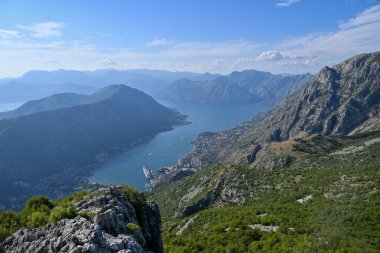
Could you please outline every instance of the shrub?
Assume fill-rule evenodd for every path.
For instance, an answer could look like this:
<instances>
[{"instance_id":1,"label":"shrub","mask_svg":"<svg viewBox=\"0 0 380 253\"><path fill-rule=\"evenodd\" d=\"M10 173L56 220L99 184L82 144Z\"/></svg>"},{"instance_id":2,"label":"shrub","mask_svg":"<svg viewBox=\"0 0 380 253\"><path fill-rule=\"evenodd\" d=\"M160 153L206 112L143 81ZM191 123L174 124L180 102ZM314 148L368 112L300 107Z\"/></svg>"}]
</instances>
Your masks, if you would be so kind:
<instances>
[{"instance_id":1,"label":"shrub","mask_svg":"<svg viewBox=\"0 0 380 253\"><path fill-rule=\"evenodd\" d=\"M77 216L77 212L76 212L75 208L72 203L64 203L63 205L59 206L54 210L51 212L50 217L50 222L55 225L59 221L68 218L73 218Z\"/></svg>"},{"instance_id":2,"label":"shrub","mask_svg":"<svg viewBox=\"0 0 380 253\"><path fill-rule=\"evenodd\" d=\"M80 216L88 220L91 220L95 217L96 213L88 212L82 212L78 214L80 215L78 216Z\"/></svg>"},{"instance_id":3,"label":"shrub","mask_svg":"<svg viewBox=\"0 0 380 253\"><path fill-rule=\"evenodd\" d=\"M130 234L136 234L138 231L139 229L140 231L141 227L134 223L128 223L126 226L127 233Z\"/></svg>"},{"instance_id":4,"label":"shrub","mask_svg":"<svg viewBox=\"0 0 380 253\"><path fill-rule=\"evenodd\" d=\"M24 213L26 214L30 214L36 211L41 212L49 213L50 211L54 206L53 202L51 201L47 198L43 196L37 196L32 198L31 198L27 201L24 209L23 210Z\"/></svg>"},{"instance_id":5,"label":"shrub","mask_svg":"<svg viewBox=\"0 0 380 253\"><path fill-rule=\"evenodd\" d=\"M27 227L34 228L43 226L47 224L49 220L49 219L48 215L44 212L38 211L34 211L36 212L31 213L29 217L28 216Z\"/></svg>"},{"instance_id":6,"label":"shrub","mask_svg":"<svg viewBox=\"0 0 380 253\"><path fill-rule=\"evenodd\" d=\"M57 201L57 205L61 205L61 204L70 202L75 201L81 201L84 197L88 196L92 196L93 194L94 193L90 190L81 190L83 191L76 192L72 194L71 195L61 199Z\"/></svg>"},{"instance_id":7,"label":"shrub","mask_svg":"<svg viewBox=\"0 0 380 253\"><path fill-rule=\"evenodd\" d=\"M1 213L0 214L0 242L1 242L8 236L12 233L18 230L21 226L21 222L20 215L14 212L10 211L5 211Z\"/></svg>"},{"instance_id":8,"label":"shrub","mask_svg":"<svg viewBox=\"0 0 380 253\"><path fill-rule=\"evenodd\" d=\"M121 190L132 204L136 212L136 215L139 222L143 222L142 221L144 218L144 211L145 201L146 201L143 193L141 193L137 190L133 188L128 186L124 186Z\"/></svg>"},{"instance_id":9,"label":"shrub","mask_svg":"<svg viewBox=\"0 0 380 253\"><path fill-rule=\"evenodd\" d=\"M137 190L132 187L126 186L125 185L122 189L122 191L128 199L131 202L135 209L139 209L143 206L145 202L145 198L144 195Z\"/></svg>"}]
</instances>

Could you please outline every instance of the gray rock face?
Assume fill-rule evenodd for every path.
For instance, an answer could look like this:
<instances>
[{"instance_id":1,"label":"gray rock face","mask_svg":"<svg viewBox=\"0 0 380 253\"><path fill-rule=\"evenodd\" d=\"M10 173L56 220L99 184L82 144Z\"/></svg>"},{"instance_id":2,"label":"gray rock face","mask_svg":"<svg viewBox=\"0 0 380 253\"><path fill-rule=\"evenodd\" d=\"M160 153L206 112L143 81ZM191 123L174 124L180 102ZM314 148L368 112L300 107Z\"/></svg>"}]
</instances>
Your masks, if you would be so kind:
<instances>
[{"instance_id":1,"label":"gray rock face","mask_svg":"<svg viewBox=\"0 0 380 253\"><path fill-rule=\"evenodd\" d=\"M142 247L133 236L121 234L115 237L102 231L101 227L99 225L93 224L81 217L77 217L73 219L68 219L58 222L56 226L49 225L43 228L33 229L23 229L18 231L4 241L5 252L18 252L22 253L27 252L79 252L91 252L95 253L106 252L118 252L122 250L126 250L130 252L145 252Z\"/></svg>"},{"instance_id":2,"label":"gray rock face","mask_svg":"<svg viewBox=\"0 0 380 253\"><path fill-rule=\"evenodd\" d=\"M355 56L331 68L325 67L311 80L302 88L276 105L273 109L256 117L250 121L235 128L221 132L199 134L196 140L194 151L179 161L178 167L200 169L216 162L231 164L244 164L253 167L266 167L273 168L279 166L286 166L290 162L289 157L281 157L280 162L273 162L279 158L271 161L270 154L276 155L274 151L270 149L270 143L284 141L311 134L318 133L326 135L349 135L362 132L380 130L380 52L374 52ZM257 151L258 144L263 148Z\"/></svg>"},{"instance_id":3,"label":"gray rock face","mask_svg":"<svg viewBox=\"0 0 380 253\"><path fill-rule=\"evenodd\" d=\"M16 232L5 240L1 246L5 252L18 252L22 253L47 252L97 253L126 252L132 253L155 252L162 252L163 246L161 235L161 221L158 206L153 202L148 202L138 210L142 213L137 213L135 208L121 190L116 187L109 187L100 189L91 195L74 204L79 214L84 212L95 214L93 218L89 220L78 216L73 219L65 219L58 222L56 226L48 225L42 228L30 229L22 229ZM131 235L126 226L129 223L134 223L142 229L137 229Z\"/></svg>"}]
</instances>

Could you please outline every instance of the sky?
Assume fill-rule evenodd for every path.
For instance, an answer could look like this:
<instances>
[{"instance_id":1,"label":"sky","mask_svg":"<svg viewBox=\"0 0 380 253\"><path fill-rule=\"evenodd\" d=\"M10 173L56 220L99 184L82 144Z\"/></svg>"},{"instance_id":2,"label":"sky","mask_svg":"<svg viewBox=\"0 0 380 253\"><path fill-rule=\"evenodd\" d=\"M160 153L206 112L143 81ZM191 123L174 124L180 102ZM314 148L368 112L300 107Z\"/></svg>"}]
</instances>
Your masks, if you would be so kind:
<instances>
[{"instance_id":1,"label":"sky","mask_svg":"<svg viewBox=\"0 0 380 253\"><path fill-rule=\"evenodd\" d=\"M121 69L161 69L175 71L205 72L225 74L246 69L253 69L267 71L274 73L315 73L324 66L331 66L356 54L380 50L380 0L172 0L106 0L67 0L63 1L27 0L0 0L0 77L18 76L30 70L53 70L58 69L91 70L110 68Z\"/></svg>"}]
</instances>

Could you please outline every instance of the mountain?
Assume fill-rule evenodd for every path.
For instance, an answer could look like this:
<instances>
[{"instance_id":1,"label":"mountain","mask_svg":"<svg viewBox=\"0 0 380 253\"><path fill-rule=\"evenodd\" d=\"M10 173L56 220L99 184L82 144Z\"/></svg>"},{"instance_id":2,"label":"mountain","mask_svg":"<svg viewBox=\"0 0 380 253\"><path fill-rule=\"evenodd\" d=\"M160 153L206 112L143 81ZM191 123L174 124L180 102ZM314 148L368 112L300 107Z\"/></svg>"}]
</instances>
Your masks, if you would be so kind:
<instances>
[{"instance_id":1,"label":"mountain","mask_svg":"<svg viewBox=\"0 0 380 253\"><path fill-rule=\"evenodd\" d=\"M175 82L160 93L158 98L166 100L192 101L231 104L243 104L261 101L275 101L283 98L289 95L302 86L313 76L311 74L295 75L290 76L276 75L266 72L251 70L246 70L241 72L234 72L226 76L221 76L211 80L201 81L194 81L187 79L182 79Z\"/></svg>"},{"instance_id":2,"label":"mountain","mask_svg":"<svg viewBox=\"0 0 380 253\"><path fill-rule=\"evenodd\" d=\"M325 67L311 80L303 87L277 104L273 109L254 118L250 121L231 129L215 133L203 133L198 135L194 143L194 151L179 161L178 167L199 169L217 162L232 164L244 164L254 167L263 167L272 168L285 166L292 160L291 156L279 154L273 144L277 142L291 141L304 136L319 133L326 135L350 135L363 132L380 130L380 51L356 56L332 67Z\"/></svg>"},{"instance_id":3,"label":"mountain","mask_svg":"<svg viewBox=\"0 0 380 253\"><path fill-rule=\"evenodd\" d=\"M154 185L164 184L189 175L201 169L217 163L246 165L250 167L270 169L288 167L296 158L288 150L292 150L294 141L299 138L315 134L332 135L345 135L380 130L380 52L374 52L355 56L331 68L325 67L304 86L280 102L272 109L255 117L250 121L241 124L234 128L218 132L208 132L199 134L193 143L194 147L193 151L181 158L175 167L161 169L157 174L154 181Z\"/></svg>"},{"instance_id":4,"label":"mountain","mask_svg":"<svg viewBox=\"0 0 380 253\"><path fill-rule=\"evenodd\" d=\"M151 192L145 194L146 198L129 187L106 187L95 192L83 191L54 202L40 196L27 201L24 209L20 213L6 212L0 213L0 240L6 239L0 244L0 252L66 252L70 250L94 252L162 252L161 230L165 252L378 252L379 189L380 175L379 82L380 52L355 56L331 68L325 67L304 87L282 101L274 108L232 129L214 133L203 133L196 139L194 152L180 160L176 166L165 168L154 175L154 180L161 180ZM96 96L100 101L126 97L118 91L124 87L114 86L100 90ZM70 109L69 108L43 112L17 118L18 119ZM54 186L60 190L62 185L57 181ZM133 104L142 100L133 96ZM88 107L90 103L73 107ZM22 181L17 187L26 187Z\"/></svg>"},{"instance_id":5,"label":"mountain","mask_svg":"<svg viewBox=\"0 0 380 253\"><path fill-rule=\"evenodd\" d=\"M49 71L34 70L26 73L20 77L16 78L8 78L0 80L0 103L21 102L38 99L57 93L71 92L83 94L90 94L99 88L114 84L123 83L140 90L150 95L154 95L169 85L174 81L181 78L189 78L193 80L206 80L214 78L218 76L207 73L202 74L187 72L174 72L159 70L148 70L144 69L128 70L104 69L103 70L89 71L61 70Z\"/></svg>"},{"instance_id":6,"label":"mountain","mask_svg":"<svg viewBox=\"0 0 380 253\"><path fill-rule=\"evenodd\" d=\"M204 251L249 252L377 252L379 235L371 232L377 230L380 199L378 188L380 178L380 52L358 55L332 67L325 67L302 88L280 102L271 110L232 129L214 133L203 133L196 138L194 151L180 160L176 166L161 169L154 177L155 189L151 196L162 208L164 243L168 252Z\"/></svg>"},{"instance_id":7,"label":"mountain","mask_svg":"<svg viewBox=\"0 0 380 253\"><path fill-rule=\"evenodd\" d=\"M11 111L8 111L0 113L0 119L7 118L12 118L31 114L39 112L54 110L64 108L70 107L82 104L85 104L93 102L92 96L81 95L74 93L62 93L60 94L56 94L42 99L29 101L25 103L16 109Z\"/></svg>"},{"instance_id":8,"label":"mountain","mask_svg":"<svg viewBox=\"0 0 380 253\"><path fill-rule=\"evenodd\" d=\"M244 166L218 164L204 169L190 176L156 188L150 198L155 200L160 207L162 217L164 245L167 252L192 252L192 250L206 252L220 251L242 252L377 252L379 235L371 231L377 231L380 199L378 188L380 180L380 131L361 134L351 136L333 136L319 135L301 138L295 141L295 149L286 150L299 158L286 169L278 169L252 168Z\"/></svg>"},{"instance_id":9,"label":"mountain","mask_svg":"<svg viewBox=\"0 0 380 253\"><path fill-rule=\"evenodd\" d=\"M149 140L159 132L170 130L173 125L183 123L185 117L176 111L167 108L158 103L151 97L138 90L122 85L113 85L104 88L92 95L94 102L55 110L41 112L15 118L0 120L0 195L1 207L17 209L26 199L34 194L43 193L54 198L72 192L75 187L79 187L86 183L86 177L110 156Z\"/></svg>"},{"instance_id":10,"label":"mountain","mask_svg":"<svg viewBox=\"0 0 380 253\"><path fill-rule=\"evenodd\" d=\"M160 212L157 204L152 201L147 202L142 194L129 187L105 187L95 191L82 191L66 198L54 202L44 197L36 197L29 199L22 212L16 213L9 211L0 214L0 252L23 252L27 253L42 252L98 252L111 253L116 252L145 253L154 252L159 253L163 252L163 246L161 234L161 225Z\"/></svg>"},{"instance_id":11,"label":"mountain","mask_svg":"<svg viewBox=\"0 0 380 253\"><path fill-rule=\"evenodd\" d=\"M61 93L52 95L41 99L29 101L23 104L19 107L14 110L0 113L0 119L9 118L13 118L40 112L53 110L70 107L83 104L87 104L94 103L101 100L105 99L107 93L113 91L106 91L110 88L105 88L98 91L90 95L85 95L73 93Z\"/></svg>"}]
</instances>

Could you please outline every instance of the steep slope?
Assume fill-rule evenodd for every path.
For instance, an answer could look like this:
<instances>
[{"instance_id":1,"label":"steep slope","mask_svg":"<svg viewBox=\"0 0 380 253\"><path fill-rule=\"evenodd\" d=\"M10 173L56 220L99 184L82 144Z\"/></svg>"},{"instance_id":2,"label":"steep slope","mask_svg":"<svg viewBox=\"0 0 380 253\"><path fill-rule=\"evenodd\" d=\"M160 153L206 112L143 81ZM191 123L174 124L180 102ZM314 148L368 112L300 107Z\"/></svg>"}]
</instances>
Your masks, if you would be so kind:
<instances>
[{"instance_id":1,"label":"steep slope","mask_svg":"<svg viewBox=\"0 0 380 253\"><path fill-rule=\"evenodd\" d=\"M256 117L251 121L232 129L216 133L204 133L199 135L194 143L195 147L193 152L181 160L178 166L183 167L199 169L216 162L223 162L235 164L249 164L254 167L266 167L270 168L286 166L290 161L288 156L276 156L277 152L271 147L270 143L290 140L315 133L321 133L327 135L347 135L380 129L380 52L357 55L331 68L325 67L304 87L282 101L271 110Z\"/></svg>"},{"instance_id":2,"label":"steep slope","mask_svg":"<svg viewBox=\"0 0 380 253\"><path fill-rule=\"evenodd\" d=\"M235 252L377 252L379 239L378 227L380 196L379 192L380 178L380 131L348 136L335 136L317 135L296 139L292 144L293 148L287 149L283 146L282 152L291 152L293 156L302 158L292 163L289 168L283 170L253 169L246 166L228 166L220 164L204 169L191 176L157 188L150 197L160 205L163 222L164 245L167 252L197 252L201 250L205 252L218 252L226 249Z\"/></svg>"},{"instance_id":3,"label":"steep slope","mask_svg":"<svg viewBox=\"0 0 380 253\"><path fill-rule=\"evenodd\" d=\"M212 80L204 81L193 81L186 79L178 80L159 94L159 98L167 100L193 101L232 104L243 104L261 101L273 101L278 100L287 96L306 83L313 76L309 74L289 76L275 75L268 72L264 72L253 70L247 70L240 72L234 72L226 76L222 76Z\"/></svg>"},{"instance_id":4,"label":"steep slope","mask_svg":"<svg viewBox=\"0 0 380 253\"><path fill-rule=\"evenodd\" d=\"M182 123L185 117L176 112L161 105L149 96L135 89L122 85L113 85L94 94L98 101L93 103L55 110L42 112L16 118L0 120L0 198L2 207L17 208L25 199L34 194L44 193L51 197L55 198L70 192L76 187L101 163L109 156L151 139L157 132L169 130L173 125Z\"/></svg>"},{"instance_id":5,"label":"steep slope","mask_svg":"<svg viewBox=\"0 0 380 253\"><path fill-rule=\"evenodd\" d=\"M189 177L167 185L163 185L157 188L154 193L162 207L166 219L174 216L179 217L186 217L206 208L226 206L233 204L250 204L259 195L265 190L265 184L273 184L269 178L265 178L268 174L272 177L282 173L277 170L267 170L263 168L252 169L248 167L234 166L228 166L219 164L200 171ZM369 168L374 169L380 165L380 131L350 136L333 136L315 135L302 138L292 141L291 146L283 145L279 147L284 148L278 152L290 154L294 157L301 158L292 163L287 170L299 173L302 170L318 169L331 170L341 170L342 174L347 168L347 173L354 168ZM282 177L277 177L275 183L280 183ZM380 173L376 168L375 174Z\"/></svg>"},{"instance_id":6,"label":"steep slope","mask_svg":"<svg viewBox=\"0 0 380 253\"><path fill-rule=\"evenodd\" d=\"M128 187L106 187L93 192L86 191L77 193L65 199L60 200L54 203L43 197L37 197L30 199L22 212L18 213L8 212L0 213L0 241L0 252L6 252L99 252L109 253L118 252L129 252L134 253L153 252L160 253L163 249L161 234L161 223L159 207L152 201L147 202L142 194ZM22 228L11 235L12 231ZM39 217L38 221L33 217ZM9 226L5 225L9 222ZM5 240L4 236L8 236Z\"/></svg>"},{"instance_id":7,"label":"steep slope","mask_svg":"<svg viewBox=\"0 0 380 253\"><path fill-rule=\"evenodd\" d=\"M16 109L11 111L0 113L0 119L7 118L12 118L31 114L39 112L54 110L64 108L70 107L82 104L91 103L92 101L90 96L75 94L77 93L59 93L61 94L56 94L39 100L35 100L29 101L25 103Z\"/></svg>"}]
</instances>

